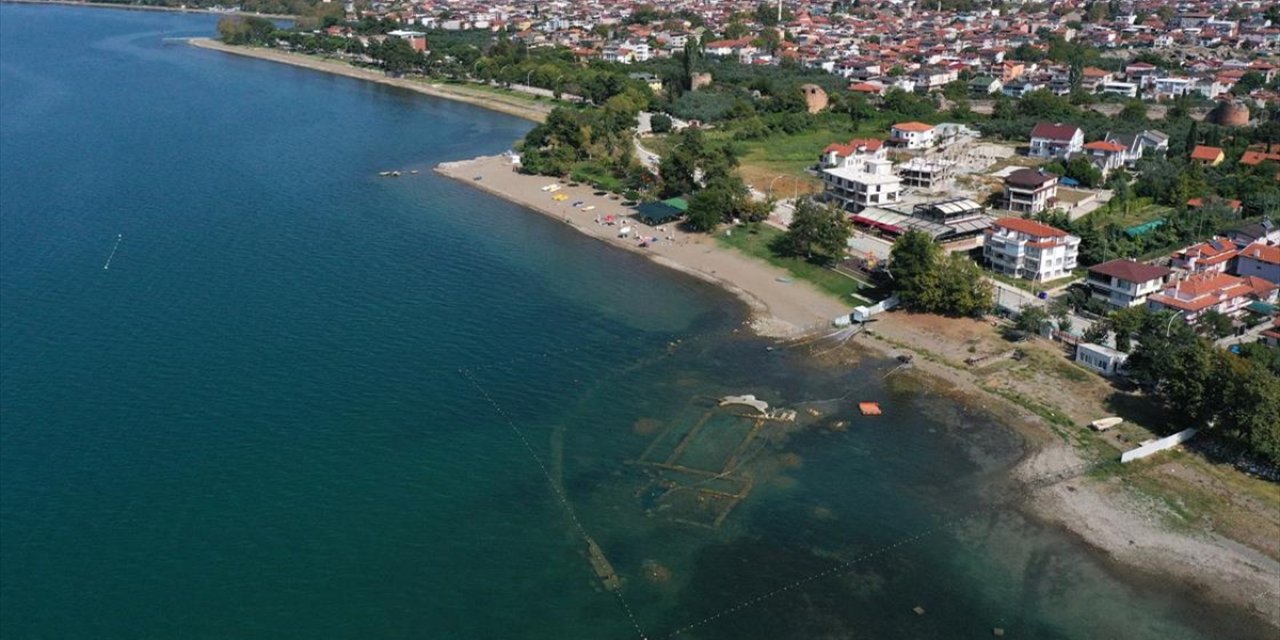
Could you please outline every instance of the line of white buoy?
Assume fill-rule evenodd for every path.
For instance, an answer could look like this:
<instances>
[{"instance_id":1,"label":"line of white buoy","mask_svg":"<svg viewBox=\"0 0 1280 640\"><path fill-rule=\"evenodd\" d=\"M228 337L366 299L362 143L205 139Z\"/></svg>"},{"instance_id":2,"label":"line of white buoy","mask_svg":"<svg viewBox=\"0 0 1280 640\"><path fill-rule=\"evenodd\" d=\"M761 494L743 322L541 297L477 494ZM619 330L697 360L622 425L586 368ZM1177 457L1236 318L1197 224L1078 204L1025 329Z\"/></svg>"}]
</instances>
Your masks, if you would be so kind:
<instances>
[{"instance_id":1,"label":"line of white buoy","mask_svg":"<svg viewBox=\"0 0 1280 640\"><path fill-rule=\"evenodd\" d=\"M122 240L123 236L122 234L118 234L117 239L110 254L105 263L103 269L105 270L109 269L110 264Z\"/></svg>"}]
</instances>

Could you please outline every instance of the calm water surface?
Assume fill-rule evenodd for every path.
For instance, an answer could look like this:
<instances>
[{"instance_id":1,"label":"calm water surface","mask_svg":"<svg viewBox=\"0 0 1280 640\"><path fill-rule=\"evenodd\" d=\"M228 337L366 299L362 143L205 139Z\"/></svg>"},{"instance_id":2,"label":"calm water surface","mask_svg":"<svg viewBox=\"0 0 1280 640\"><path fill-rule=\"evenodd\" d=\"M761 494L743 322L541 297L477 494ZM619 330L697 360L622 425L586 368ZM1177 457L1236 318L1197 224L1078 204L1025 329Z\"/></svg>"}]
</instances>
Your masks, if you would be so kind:
<instances>
[{"instance_id":1,"label":"calm water surface","mask_svg":"<svg viewBox=\"0 0 1280 640\"><path fill-rule=\"evenodd\" d=\"M213 33L215 17L0 4L0 630L5 638L661 638L988 638L994 626L1020 638L1179 638L1256 636L1260 631L1232 612L1211 608L1158 580L1126 579L1060 534L993 503L1024 445L991 417L958 407L876 360L828 368L738 332L743 309L722 293L570 232L564 226L431 174L435 163L503 151L530 126L527 122L389 88L195 49L170 38ZM748 392L800 412L800 424L754 422L713 410L711 398ZM622 581L617 594L604 590L590 560L608 561ZM870 422L850 410L865 398L881 401L888 415ZM386 168L423 171L394 181L375 176Z\"/></svg>"}]
</instances>

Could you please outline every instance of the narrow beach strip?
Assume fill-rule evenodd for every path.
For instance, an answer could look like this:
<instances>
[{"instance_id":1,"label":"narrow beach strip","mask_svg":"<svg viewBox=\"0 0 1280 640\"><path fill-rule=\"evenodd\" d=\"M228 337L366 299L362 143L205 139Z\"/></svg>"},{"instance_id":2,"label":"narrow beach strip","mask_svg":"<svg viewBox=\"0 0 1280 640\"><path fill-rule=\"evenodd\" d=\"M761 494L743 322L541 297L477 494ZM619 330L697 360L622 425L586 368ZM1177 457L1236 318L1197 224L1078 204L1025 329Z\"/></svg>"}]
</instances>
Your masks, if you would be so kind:
<instances>
[{"instance_id":1,"label":"narrow beach strip","mask_svg":"<svg viewBox=\"0 0 1280 640\"><path fill-rule=\"evenodd\" d=\"M751 327L759 334L772 337L790 337L803 330L827 325L836 317L850 312L854 303L845 304L806 283L786 283L779 281L789 274L777 267L718 245L713 237L706 234L685 232L672 223L651 227L631 218L634 211L609 195L594 195L600 192L588 185L570 186L551 177L519 174L508 156L500 155L439 164L435 169L438 173L567 223L583 233L618 247L643 254L658 263L718 285L742 299L752 310ZM554 183L560 188L553 193L542 189ZM621 230L631 227L631 233L622 238ZM567 198L555 199L556 194L564 194Z\"/></svg>"},{"instance_id":2,"label":"narrow beach strip","mask_svg":"<svg viewBox=\"0 0 1280 640\"><path fill-rule=\"evenodd\" d=\"M308 69L401 88L439 98L461 102L537 122L543 122L554 106L550 101L537 102L532 97L526 100L519 96L506 96L498 92L464 85L447 85L414 78L388 76L380 71L352 66L346 62L267 48L226 44L210 38L191 38L187 40L192 46L263 60L300 67Z\"/></svg>"}]
</instances>

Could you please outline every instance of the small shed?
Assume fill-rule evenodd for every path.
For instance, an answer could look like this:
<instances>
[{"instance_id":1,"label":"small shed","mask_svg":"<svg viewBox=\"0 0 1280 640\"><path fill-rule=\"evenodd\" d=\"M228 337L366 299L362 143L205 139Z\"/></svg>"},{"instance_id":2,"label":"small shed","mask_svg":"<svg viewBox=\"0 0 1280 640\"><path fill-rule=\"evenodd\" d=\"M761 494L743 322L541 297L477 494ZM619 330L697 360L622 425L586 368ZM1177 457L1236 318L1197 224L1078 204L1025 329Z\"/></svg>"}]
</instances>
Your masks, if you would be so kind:
<instances>
[{"instance_id":1,"label":"small shed","mask_svg":"<svg viewBox=\"0 0 1280 640\"><path fill-rule=\"evenodd\" d=\"M1115 375L1127 360L1128 354L1105 346L1092 343L1079 343L1076 350L1075 361L1085 367L1107 376Z\"/></svg>"},{"instance_id":2,"label":"small shed","mask_svg":"<svg viewBox=\"0 0 1280 640\"><path fill-rule=\"evenodd\" d=\"M684 216L688 207L687 201L680 198L672 198L667 200L640 204L636 207L637 219L648 225L653 226L676 220Z\"/></svg>"}]
</instances>

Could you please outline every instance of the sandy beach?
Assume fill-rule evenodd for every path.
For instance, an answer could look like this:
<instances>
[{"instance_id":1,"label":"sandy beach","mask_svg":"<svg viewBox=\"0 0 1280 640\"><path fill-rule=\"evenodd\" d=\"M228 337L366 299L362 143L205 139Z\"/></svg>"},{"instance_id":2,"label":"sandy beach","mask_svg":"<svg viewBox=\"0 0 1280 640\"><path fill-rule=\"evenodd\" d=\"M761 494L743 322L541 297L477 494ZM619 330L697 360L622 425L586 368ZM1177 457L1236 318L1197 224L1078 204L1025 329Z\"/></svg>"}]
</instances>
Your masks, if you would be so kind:
<instances>
[{"instance_id":1,"label":"sandy beach","mask_svg":"<svg viewBox=\"0 0 1280 640\"><path fill-rule=\"evenodd\" d=\"M231 54L285 64L406 89L430 96L457 101L541 123L554 106L549 101L541 102L514 96L509 97L497 92L464 85L449 85L432 82L418 78L390 77L379 71L355 67L345 62L261 47L227 45L211 38L189 38L188 43L199 48L215 50Z\"/></svg>"},{"instance_id":2,"label":"sandy beach","mask_svg":"<svg viewBox=\"0 0 1280 640\"><path fill-rule=\"evenodd\" d=\"M843 304L806 283L795 281L784 271L744 255L718 247L715 238L702 234L682 232L675 224L652 227L628 217L634 212L616 199L601 194L588 185L570 186L548 177L518 174L508 156L490 156L441 164L435 171L561 220L581 232L624 249L640 253L662 264L719 285L743 299L753 311L749 323L759 334L771 337L790 337L807 329L828 326L833 318L851 311L855 303ZM541 190L553 184L560 188L554 193ZM633 233L621 238L621 231L628 226ZM565 194L566 199L556 200L555 194ZM606 222L609 215L614 217L613 224Z\"/></svg>"}]
</instances>

